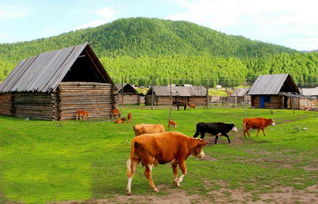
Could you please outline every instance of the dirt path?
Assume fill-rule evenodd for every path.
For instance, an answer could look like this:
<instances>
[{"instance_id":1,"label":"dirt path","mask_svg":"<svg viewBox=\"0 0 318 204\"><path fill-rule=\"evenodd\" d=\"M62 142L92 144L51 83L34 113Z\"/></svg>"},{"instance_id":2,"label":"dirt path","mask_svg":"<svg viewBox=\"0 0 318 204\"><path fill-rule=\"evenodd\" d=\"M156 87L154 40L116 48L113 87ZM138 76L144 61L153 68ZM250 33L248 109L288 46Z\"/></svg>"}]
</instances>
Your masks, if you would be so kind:
<instances>
[{"instance_id":1,"label":"dirt path","mask_svg":"<svg viewBox=\"0 0 318 204\"><path fill-rule=\"evenodd\" d=\"M157 186L161 192L169 193L166 195L161 196L149 195L151 196L143 195L133 195L129 196L123 195L116 195L115 197L107 199L97 199L86 201L76 201L58 202L54 202L54 204L76 204L80 203L95 204L120 204L127 203L150 204L190 204L194 203L198 204L217 203L306 203L310 204L314 203L318 203L318 185L311 186L303 190L299 190L289 187L273 189L273 193L265 193L255 197L252 192L247 192L240 188L236 189L232 189L222 188L218 190L209 192L203 195L195 194L189 194L184 191L180 189L168 189L165 185ZM212 185L207 182L206 185Z\"/></svg>"}]
</instances>

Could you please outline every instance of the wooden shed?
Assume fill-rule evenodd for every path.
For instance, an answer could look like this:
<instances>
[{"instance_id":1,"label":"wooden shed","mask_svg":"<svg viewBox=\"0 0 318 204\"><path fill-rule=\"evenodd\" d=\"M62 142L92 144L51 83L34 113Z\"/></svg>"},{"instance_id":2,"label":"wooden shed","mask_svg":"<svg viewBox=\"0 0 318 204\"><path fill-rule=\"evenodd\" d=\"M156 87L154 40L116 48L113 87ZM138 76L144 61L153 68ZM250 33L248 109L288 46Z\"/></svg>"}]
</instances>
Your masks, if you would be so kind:
<instances>
[{"instance_id":1,"label":"wooden shed","mask_svg":"<svg viewBox=\"0 0 318 204\"><path fill-rule=\"evenodd\" d=\"M75 119L76 115L76 110L84 110L90 112L90 118L97 119L105 119L110 118L110 112L114 104L114 86L112 81L100 62L89 45L86 43L81 45L44 53L32 57L21 61L3 82L0 87L0 114L19 117L49 120L64 120Z\"/></svg>"},{"instance_id":2,"label":"wooden shed","mask_svg":"<svg viewBox=\"0 0 318 204\"><path fill-rule=\"evenodd\" d=\"M258 77L250 89L248 93L251 97L251 106L258 108L287 108L298 109L299 105L297 95L300 95L300 91L290 75L288 74L275 74L271 75L262 75Z\"/></svg>"},{"instance_id":3,"label":"wooden shed","mask_svg":"<svg viewBox=\"0 0 318 204\"><path fill-rule=\"evenodd\" d=\"M177 86L173 85L175 86L171 86L171 94L170 91L170 86L154 86L149 89L146 95L146 105L151 105L153 100L153 105L170 105L174 102L183 102L187 104L206 105L207 103L207 90L205 87L201 86Z\"/></svg>"},{"instance_id":4,"label":"wooden shed","mask_svg":"<svg viewBox=\"0 0 318 204\"><path fill-rule=\"evenodd\" d=\"M251 96L247 95L247 94L249 90L249 88L238 88L231 94L231 97L235 98L234 99L234 103L240 103L249 104L251 101Z\"/></svg>"},{"instance_id":5,"label":"wooden shed","mask_svg":"<svg viewBox=\"0 0 318 204\"><path fill-rule=\"evenodd\" d=\"M303 88L299 91L301 91L301 96L299 100L299 108L305 110L316 110L318 107L317 108L318 102L318 87L314 88Z\"/></svg>"},{"instance_id":6,"label":"wooden shed","mask_svg":"<svg viewBox=\"0 0 318 204\"><path fill-rule=\"evenodd\" d=\"M136 105L140 104L140 96L139 94L131 84L125 83L127 84L115 84L116 90L115 94L116 96L117 103L121 105Z\"/></svg>"}]
</instances>

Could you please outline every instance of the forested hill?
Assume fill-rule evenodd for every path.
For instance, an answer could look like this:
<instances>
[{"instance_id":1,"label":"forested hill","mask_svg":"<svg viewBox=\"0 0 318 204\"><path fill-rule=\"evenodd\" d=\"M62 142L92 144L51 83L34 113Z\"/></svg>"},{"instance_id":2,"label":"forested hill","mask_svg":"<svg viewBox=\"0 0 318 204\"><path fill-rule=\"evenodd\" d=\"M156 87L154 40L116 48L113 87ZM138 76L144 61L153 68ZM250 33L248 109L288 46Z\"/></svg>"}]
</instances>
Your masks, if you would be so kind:
<instances>
[{"instance_id":1,"label":"forested hill","mask_svg":"<svg viewBox=\"0 0 318 204\"><path fill-rule=\"evenodd\" d=\"M8 44L0 44L0 59L10 62L16 63L21 60L42 52L58 49L87 42L91 43L93 48L99 57L126 56L136 57L145 56L173 55L178 54L196 56L206 54L215 56L232 57L260 57L280 53L292 53L297 51L281 46L269 44L257 41L253 41L243 37L227 35L208 28L193 23L182 21L175 21L147 18L130 18L126 19L120 19L115 21L98 27L79 30L48 38L45 38L31 41Z\"/></svg>"},{"instance_id":2,"label":"forested hill","mask_svg":"<svg viewBox=\"0 0 318 204\"><path fill-rule=\"evenodd\" d=\"M142 85L161 84L167 84L169 79L175 79L174 83L191 83L199 85L210 85L221 84L225 86L235 86L254 79L261 74L284 73L290 73L298 84L302 86L318 86L318 52L303 53L284 47L251 40L243 37L227 35L208 28L184 21L175 21L145 18L129 18L115 21L95 28L83 29L48 38L9 44L0 44L0 81L4 79L14 67L18 61L40 53L89 42L113 80L118 83L123 77L126 82Z\"/></svg>"}]
</instances>

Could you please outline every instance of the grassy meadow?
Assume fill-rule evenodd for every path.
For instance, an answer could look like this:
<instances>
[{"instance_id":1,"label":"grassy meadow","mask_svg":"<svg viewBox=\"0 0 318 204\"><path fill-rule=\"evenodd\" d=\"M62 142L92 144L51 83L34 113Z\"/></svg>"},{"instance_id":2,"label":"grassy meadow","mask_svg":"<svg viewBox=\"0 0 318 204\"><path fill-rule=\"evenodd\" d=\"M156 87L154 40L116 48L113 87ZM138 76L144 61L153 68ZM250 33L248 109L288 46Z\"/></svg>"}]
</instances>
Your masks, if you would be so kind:
<instances>
[{"instance_id":1,"label":"grassy meadow","mask_svg":"<svg viewBox=\"0 0 318 204\"><path fill-rule=\"evenodd\" d=\"M108 121L66 121L60 122L28 120L8 117L0 117L0 203L12 202L33 203L42 203L74 200L81 201L105 198L112 198L116 195L124 195L127 178L125 174L126 170L125 164L130 151L130 142L134 135L132 125L140 123L162 123L166 125L169 110L148 110L132 109L123 109L123 114L133 112L133 122L118 125ZM274 115L269 114L271 110L219 108L172 111L172 117L178 124L177 130L190 136L194 135L196 123L201 121L210 122L216 121L235 122L240 130L242 118L258 116L274 118L277 124L266 129L267 135L255 137L256 131L252 131L252 139L243 139L241 130L236 134L230 133L232 144L227 144L226 138L221 137L219 145L210 145L205 148L205 154L215 160L200 160L191 156L187 161L188 173L181 185L180 189L192 194L199 194L203 196L210 192L224 187L230 189L243 188L246 192L251 192L255 202L261 194L274 191L278 187L291 187L297 189L304 189L318 183L318 176L317 172L318 164L318 113L314 112L283 110L274 110ZM143 174L143 169L139 166L132 184L132 194L147 195L163 195L168 193L164 190L157 194L153 193ZM173 175L169 164L156 166L153 171L153 177L156 185L167 185L167 188L177 188L172 185Z\"/></svg>"}]
</instances>

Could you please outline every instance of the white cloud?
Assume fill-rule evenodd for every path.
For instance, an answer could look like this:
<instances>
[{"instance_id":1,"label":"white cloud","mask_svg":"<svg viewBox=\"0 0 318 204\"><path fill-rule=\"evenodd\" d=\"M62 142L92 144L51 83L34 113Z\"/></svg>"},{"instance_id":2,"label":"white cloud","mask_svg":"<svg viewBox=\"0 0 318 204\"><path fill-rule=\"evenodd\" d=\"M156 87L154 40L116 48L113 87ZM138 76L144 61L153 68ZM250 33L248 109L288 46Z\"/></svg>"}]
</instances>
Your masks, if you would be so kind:
<instances>
[{"instance_id":1,"label":"white cloud","mask_svg":"<svg viewBox=\"0 0 318 204\"><path fill-rule=\"evenodd\" d=\"M0 5L0 20L3 19L8 19L21 18L26 16L30 13L31 9L25 7L17 6L10 6Z\"/></svg>"},{"instance_id":2,"label":"white cloud","mask_svg":"<svg viewBox=\"0 0 318 204\"><path fill-rule=\"evenodd\" d=\"M117 11L115 9L107 7L105 7L100 9L94 12L97 17L98 18L87 23L81 25L75 28L77 29L81 29L91 27L95 27L109 22L115 19L115 18Z\"/></svg>"},{"instance_id":3,"label":"white cloud","mask_svg":"<svg viewBox=\"0 0 318 204\"><path fill-rule=\"evenodd\" d=\"M286 46L292 46L295 44L288 44L294 39L299 39L299 37L307 33L318 33L318 13L316 10L318 2L314 0L268 0L264 1L250 0L176 0L175 3L185 10L183 12L168 16L168 19L175 20L185 20L189 21L231 34L243 35L250 38L278 44L282 44ZM302 48L300 40L296 49L307 49L308 45L306 42ZM286 40L289 37L290 41ZM318 39L318 34L316 38Z\"/></svg>"}]
</instances>

